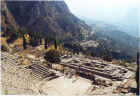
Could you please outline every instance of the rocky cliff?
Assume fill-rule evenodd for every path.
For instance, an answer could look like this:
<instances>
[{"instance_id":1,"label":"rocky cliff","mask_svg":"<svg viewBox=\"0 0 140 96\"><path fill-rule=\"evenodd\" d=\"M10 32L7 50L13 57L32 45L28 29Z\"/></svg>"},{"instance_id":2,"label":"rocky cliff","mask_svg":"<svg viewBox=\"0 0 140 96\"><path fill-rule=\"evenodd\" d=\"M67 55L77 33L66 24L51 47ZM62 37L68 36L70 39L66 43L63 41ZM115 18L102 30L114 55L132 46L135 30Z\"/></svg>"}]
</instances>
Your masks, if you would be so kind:
<instances>
[{"instance_id":1,"label":"rocky cliff","mask_svg":"<svg viewBox=\"0 0 140 96\"><path fill-rule=\"evenodd\" d=\"M21 28L23 27L25 28L30 32L40 32L41 35L42 33L44 37L52 35L53 36L57 36L57 38L62 38L73 37L74 39L77 38L78 40L82 38L83 36L88 35L88 33L90 30L90 28L82 21L73 15L68 8L64 1L5 1L7 2L2 4L7 8L2 7L2 10L6 10L4 11L8 12L8 16L5 16L5 14L3 11L2 14L3 18L2 23L2 28L6 22L6 21L3 20L8 20L12 23L6 26L11 26L11 25L15 26L18 25L20 29ZM1 30L4 31L6 30Z\"/></svg>"},{"instance_id":2,"label":"rocky cliff","mask_svg":"<svg viewBox=\"0 0 140 96\"><path fill-rule=\"evenodd\" d=\"M18 29L18 26L15 20L15 19L8 9L6 5L6 2L3 0L1 2L1 27L2 25L1 29L2 27L2 32L4 32L10 30L11 27L15 29Z\"/></svg>"}]
</instances>

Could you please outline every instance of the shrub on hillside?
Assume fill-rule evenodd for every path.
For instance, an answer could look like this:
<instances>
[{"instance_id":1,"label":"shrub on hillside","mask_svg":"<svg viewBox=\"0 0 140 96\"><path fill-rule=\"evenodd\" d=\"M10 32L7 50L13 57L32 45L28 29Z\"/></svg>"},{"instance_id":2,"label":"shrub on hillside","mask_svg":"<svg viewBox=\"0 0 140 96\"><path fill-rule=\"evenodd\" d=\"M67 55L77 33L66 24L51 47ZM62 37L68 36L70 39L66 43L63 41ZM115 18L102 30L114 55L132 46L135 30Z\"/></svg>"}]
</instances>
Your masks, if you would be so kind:
<instances>
[{"instance_id":1,"label":"shrub on hillside","mask_svg":"<svg viewBox=\"0 0 140 96\"><path fill-rule=\"evenodd\" d=\"M44 58L48 61L52 63L59 63L61 61L60 58L60 53L58 51L54 50L49 50L51 51L46 52Z\"/></svg>"}]
</instances>

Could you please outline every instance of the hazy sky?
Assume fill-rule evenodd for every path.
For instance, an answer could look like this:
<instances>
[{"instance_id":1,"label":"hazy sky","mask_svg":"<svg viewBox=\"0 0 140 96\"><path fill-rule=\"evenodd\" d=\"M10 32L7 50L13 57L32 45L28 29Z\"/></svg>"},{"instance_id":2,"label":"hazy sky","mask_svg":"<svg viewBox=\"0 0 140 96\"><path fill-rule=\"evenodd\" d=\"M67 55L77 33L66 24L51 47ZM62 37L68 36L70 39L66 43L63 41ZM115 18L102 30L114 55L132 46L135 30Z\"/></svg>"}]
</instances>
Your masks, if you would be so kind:
<instances>
[{"instance_id":1,"label":"hazy sky","mask_svg":"<svg viewBox=\"0 0 140 96\"><path fill-rule=\"evenodd\" d=\"M64 0L67 4L69 8L73 14L83 16L91 19L102 20L100 21L105 20L116 21L121 18L125 16L128 12L130 10L137 7L137 9L140 5L139 2L140 0ZM137 12L136 14L138 14Z\"/></svg>"}]
</instances>

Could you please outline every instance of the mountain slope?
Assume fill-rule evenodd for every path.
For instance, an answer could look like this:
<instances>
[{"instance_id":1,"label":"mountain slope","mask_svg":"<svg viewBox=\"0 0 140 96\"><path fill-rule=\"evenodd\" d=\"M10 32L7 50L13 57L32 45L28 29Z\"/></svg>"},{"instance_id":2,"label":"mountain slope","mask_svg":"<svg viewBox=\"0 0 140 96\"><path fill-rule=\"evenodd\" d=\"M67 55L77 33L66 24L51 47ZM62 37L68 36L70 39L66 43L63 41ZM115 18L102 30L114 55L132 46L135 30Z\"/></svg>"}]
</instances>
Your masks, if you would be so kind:
<instances>
[{"instance_id":1,"label":"mountain slope","mask_svg":"<svg viewBox=\"0 0 140 96\"><path fill-rule=\"evenodd\" d=\"M107 36L119 42L120 44L120 42L124 44L125 45L130 46L136 49L138 48L138 39L137 38L132 36L121 30L120 31L120 27L119 29L118 26L112 24L104 23L106 22L96 21L92 21L92 23L89 23L89 26L93 27L92 28L92 33L97 32L95 33L100 33L105 36ZM88 24L88 21L86 21L87 23Z\"/></svg>"},{"instance_id":2,"label":"mountain slope","mask_svg":"<svg viewBox=\"0 0 140 96\"><path fill-rule=\"evenodd\" d=\"M72 14L71 13L68 8L64 1L10 1L12 2L7 1L6 3L9 10L15 19L15 20L20 27L20 28L24 27L28 29L29 32L40 32L45 37L48 35L57 36L57 38L66 38L71 36L71 37L75 38L80 39L79 36L82 34L88 34L88 33L90 30L89 26L87 26L87 25Z\"/></svg>"},{"instance_id":3,"label":"mountain slope","mask_svg":"<svg viewBox=\"0 0 140 96\"><path fill-rule=\"evenodd\" d=\"M111 38L108 36L101 33L94 33L96 34L92 34L89 38L89 40L92 40L96 42L97 44L98 42L98 46L96 47L89 48L92 53L93 56L100 56L98 57L106 56L108 59L108 57L111 58L125 60L132 61L130 60L135 60L136 57L136 53L138 50L139 49L135 48L134 47L119 41L113 38Z\"/></svg>"}]
</instances>

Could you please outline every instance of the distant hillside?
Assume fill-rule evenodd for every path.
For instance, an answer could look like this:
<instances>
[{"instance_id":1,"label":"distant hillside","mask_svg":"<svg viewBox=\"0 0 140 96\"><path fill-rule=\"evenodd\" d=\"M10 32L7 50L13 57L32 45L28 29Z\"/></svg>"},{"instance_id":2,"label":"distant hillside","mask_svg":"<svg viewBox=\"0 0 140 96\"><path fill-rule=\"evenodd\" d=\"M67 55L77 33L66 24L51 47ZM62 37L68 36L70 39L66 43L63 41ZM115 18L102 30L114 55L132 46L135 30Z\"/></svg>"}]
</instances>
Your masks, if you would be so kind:
<instances>
[{"instance_id":1,"label":"distant hillside","mask_svg":"<svg viewBox=\"0 0 140 96\"><path fill-rule=\"evenodd\" d=\"M127 34L127 33L122 31L118 29L119 28L114 25L103 23L95 23L97 24L92 24L91 26L94 32L95 31L97 34L98 32L104 34L102 35L107 36L113 39L126 45L130 46L134 48L138 48L138 39L137 38Z\"/></svg>"},{"instance_id":2,"label":"distant hillside","mask_svg":"<svg viewBox=\"0 0 140 96\"><path fill-rule=\"evenodd\" d=\"M81 17L83 21L84 19L85 21L88 25L92 27L92 29L91 34L92 34L89 38L89 40L92 40L98 43L100 43L98 44L100 45L95 48L88 48L93 52L94 56L98 56L102 54L102 55L105 54L101 52L108 51L107 54L107 55L111 57L112 55L115 58L123 59L127 59L129 60L136 57L136 51L137 53L139 46L138 48L139 43L138 45L138 40L137 38L130 35L123 31L118 28L118 26L108 23L105 22L87 19L83 17Z\"/></svg>"},{"instance_id":3,"label":"distant hillside","mask_svg":"<svg viewBox=\"0 0 140 96\"><path fill-rule=\"evenodd\" d=\"M140 14L138 6L133 7L135 8L130 8L127 13L127 10L125 14L125 15L120 18L116 18L116 19L117 20L113 21L110 19L102 21L98 20L97 19L96 17L88 18L85 16L86 17L78 15L77 16L86 22L86 23L91 25L92 24L104 24L102 23L112 25L117 27L118 29L119 30L124 32L134 37L136 37L140 36L139 31L140 31L139 28L139 24L140 20L139 18Z\"/></svg>"},{"instance_id":4,"label":"distant hillside","mask_svg":"<svg viewBox=\"0 0 140 96\"><path fill-rule=\"evenodd\" d=\"M88 19L84 17L81 17L82 20L84 20L86 24L87 24L92 27L92 33L96 32L97 33L99 32L99 33L102 33L104 36L107 36L118 41L118 42L124 43L130 46L135 48L138 48L138 38L135 37L131 35L128 34L130 32L127 32L127 30L124 30L124 29L128 29L130 31L129 29L132 29L131 31L134 29L137 30L137 32L135 31L135 32L131 32L135 34L135 32L137 33L136 35L138 34L138 30L132 26L132 28L131 28L131 26L129 26L129 28L128 27L126 28L125 24L124 26L120 24L117 25L117 24L111 24L111 23L108 23L103 21L96 21L96 20L91 20L91 19ZM130 21L129 24L126 24L126 25L130 25ZM130 20L133 21L132 23L134 23L134 21L133 20ZM128 21L127 19L126 21ZM138 24L136 24L137 26ZM134 24L131 24L134 25ZM131 17L131 16L130 16ZM137 19L137 18L136 18ZM135 20L136 21L136 20ZM137 23L137 22L136 22Z\"/></svg>"},{"instance_id":5,"label":"distant hillside","mask_svg":"<svg viewBox=\"0 0 140 96\"><path fill-rule=\"evenodd\" d=\"M129 61L137 59L136 58L136 54L138 50L138 47L136 48L125 43L117 40L113 38L110 38L110 37L99 32L92 34L89 38L89 40L92 40L96 42L97 44L98 42L98 46L96 47L89 47L89 49L92 53L93 56L97 56L101 57L103 56L116 59L127 60Z\"/></svg>"},{"instance_id":6,"label":"distant hillside","mask_svg":"<svg viewBox=\"0 0 140 96\"><path fill-rule=\"evenodd\" d=\"M131 35L135 37L136 37L140 36L139 33L139 21L140 23L139 14L140 16L139 12L139 8L136 6L137 7L133 8L130 10L128 12L124 17L125 18L123 18L119 21L115 23L112 24L115 24L119 29L120 30L121 30L129 34L130 35Z\"/></svg>"}]
</instances>

